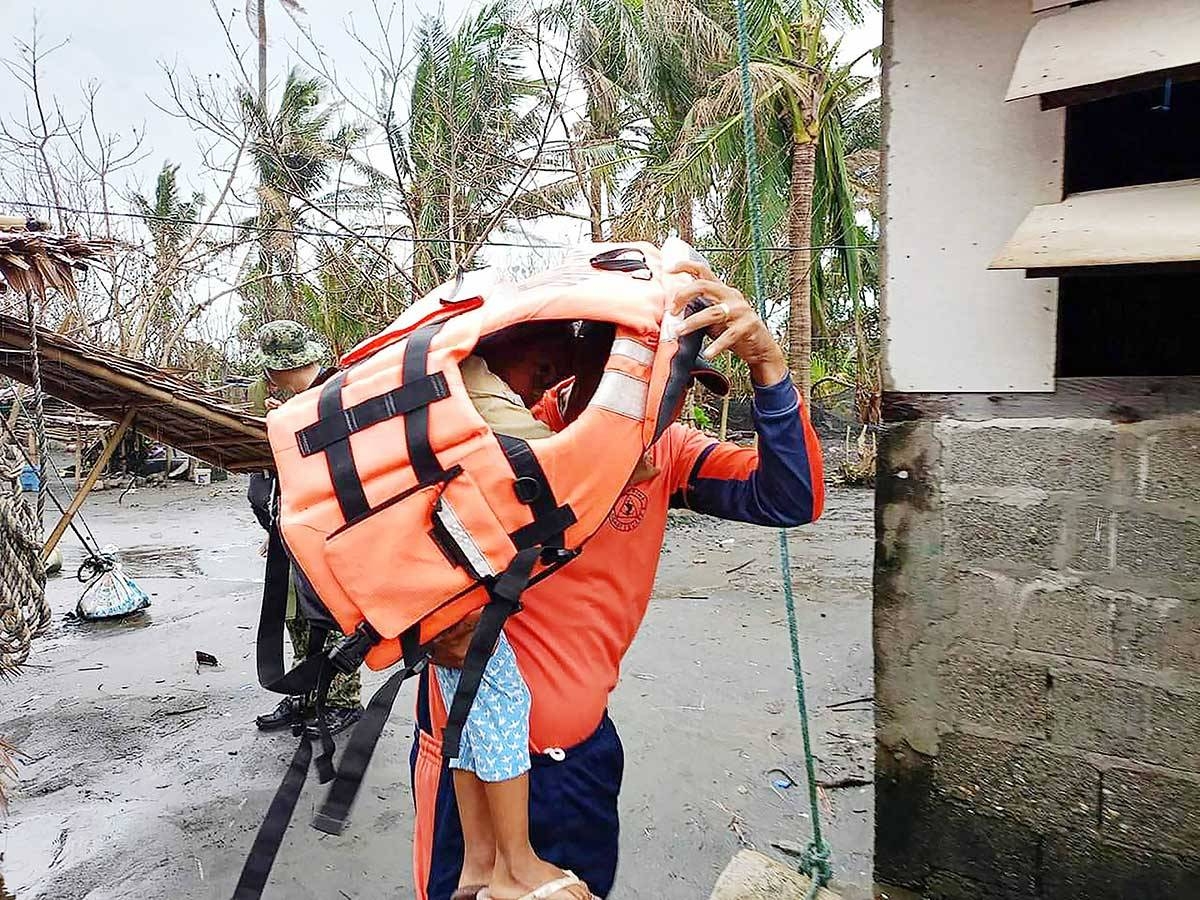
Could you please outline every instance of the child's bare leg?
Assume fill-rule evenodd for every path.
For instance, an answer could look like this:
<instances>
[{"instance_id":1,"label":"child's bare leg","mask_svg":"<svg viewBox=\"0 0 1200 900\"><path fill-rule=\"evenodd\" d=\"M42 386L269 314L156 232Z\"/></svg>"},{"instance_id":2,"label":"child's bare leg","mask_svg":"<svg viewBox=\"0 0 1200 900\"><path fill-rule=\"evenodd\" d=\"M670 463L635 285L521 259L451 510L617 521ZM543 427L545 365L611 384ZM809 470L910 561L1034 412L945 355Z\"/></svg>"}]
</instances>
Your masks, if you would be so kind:
<instances>
[{"instance_id":1,"label":"child's bare leg","mask_svg":"<svg viewBox=\"0 0 1200 900\"><path fill-rule=\"evenodd\" d=\"M562 876L562 869L538 858L532 847L529 836L529 773L500 782L481 782L491 814L491 824L495 840L495 866L488 886L493 900L515 900L545 884ZM576 887L554 894L552 900L574 900L592 896L584 888Z\"/></svg>"},{"instance_id":2,"label":"child's bare leg","mask_svg":"<svg viewBox=\"0 0 1200 900\"><path fill-rule=\"evenodd\" d=\"M459 887L485 885L491 880L496 858L496 844L493 832L491 816L484 785L473 772L454 768L453 775L455 794L464 840L464 855L462 873L459 880Z\"/></svg>"}]
</instances>

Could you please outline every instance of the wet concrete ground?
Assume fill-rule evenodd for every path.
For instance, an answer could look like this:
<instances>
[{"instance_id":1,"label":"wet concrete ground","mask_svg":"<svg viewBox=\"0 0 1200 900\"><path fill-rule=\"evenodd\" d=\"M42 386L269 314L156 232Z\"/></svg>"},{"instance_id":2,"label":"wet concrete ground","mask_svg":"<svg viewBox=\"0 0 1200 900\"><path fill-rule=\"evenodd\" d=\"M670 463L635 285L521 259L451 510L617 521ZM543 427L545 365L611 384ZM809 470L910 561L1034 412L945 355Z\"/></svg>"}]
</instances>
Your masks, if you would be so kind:
<instances>
[{"instance_id":1,"label":"wet concrete ground","mask_svg":"<svg viewBox=\"0 0 1200 900\"><path fill-rule=\"evenodd\" d=\"M243 501L244 482L142 489L119 501L116 490L97 494L84 509L99 541L121 547L128 570L153 597L154 607L135 619L98 626L63 623L83 588L73 577L82 552L72 536L65 543L66 571L48 586L57 622L35 647L28 672L0 688L0 731L28 755L0 831L0 898L23 900L194 900L229 897L247 849L293 749L292 737L260 735L252 718L275 703L255 682L253 650L262 565L257 553L262 534ZM810 833L775 532L684 515L672 520L651 612L628 656L611 708L627 749L622 860L614 900L691 900L706 898L717 873L740 846L802 845ZM793 569L821 778L872 777L871 706L856 700L872 693L870 626L871 495L865 491L833 491L822 523L791 533ZM268 898L380 900L412 897L407 756L412 725L410 698L400 698L345 835L331 838L306 826L321 788L311 779L275 869ZM824 790L827 834L845 898L869 896L873 799L871 786ZM197 668L196 649L216 655L219 668ZM366 690L383 680L371 672Z\"/></svg>"}]
</instances>

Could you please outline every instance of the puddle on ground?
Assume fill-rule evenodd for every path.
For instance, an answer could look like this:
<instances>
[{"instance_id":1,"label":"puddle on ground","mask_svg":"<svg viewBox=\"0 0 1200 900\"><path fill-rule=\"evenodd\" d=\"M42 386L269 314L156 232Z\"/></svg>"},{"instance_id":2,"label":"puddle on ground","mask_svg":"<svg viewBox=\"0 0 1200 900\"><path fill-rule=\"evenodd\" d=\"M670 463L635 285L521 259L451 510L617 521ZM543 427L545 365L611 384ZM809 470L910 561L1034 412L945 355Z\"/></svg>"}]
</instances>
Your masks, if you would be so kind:
<instances>
[{"instance_id":1,"label":"puddle on ground","mask_svg":"<svg viewBox=\"0 0 1200 900\"><path fill-rule=\"evenodd\" d=\"M169 546L149 545L119 549L119 557L126 573L134 577L177 578L183 579L203 575L199 560L200 549L193 546Z\"/></svg>"},{"instance_id":2,"label":"puddle on ground","mask_svg":"<svg viewBox=\"0 0 1200 900\"><path fill-rule=\"evenodd\" d=\"M152 617L147 610L140 610L121 617L88 621L78 617L72 613L68 614L64 620L64 626L85 632L91 635L104 635L120 631L135 630L148 627L153 623ZM5 900L2 894L0 900Z\"/></svg>"}]
</instances>

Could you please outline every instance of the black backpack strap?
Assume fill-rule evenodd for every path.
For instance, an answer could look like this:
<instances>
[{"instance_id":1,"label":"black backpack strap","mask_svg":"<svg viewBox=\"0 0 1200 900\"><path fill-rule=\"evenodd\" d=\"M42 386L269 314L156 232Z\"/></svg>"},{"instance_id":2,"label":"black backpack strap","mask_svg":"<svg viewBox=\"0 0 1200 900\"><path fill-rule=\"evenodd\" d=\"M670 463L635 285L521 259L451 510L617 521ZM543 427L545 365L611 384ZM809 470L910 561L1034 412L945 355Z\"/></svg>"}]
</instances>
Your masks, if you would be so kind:
<instances>
[{"instance_id":1,"label":"black backpack strap","mask_svg":"<svg viewBox=\"0 0 1200 900\"><path fill-rule=\"evenodd\" d=\"M337 671L324 654L323 647L316 651L323 664L319 672L314 701L315 718L322 751L315 759L320 784L325 784L331 781L335 776L333 761L335 746L326 718L328 692Z\"/></svg>"},{"instance_id":2,"label":"black backpack strap","mask_svg":"<svg viewBox=\"0 0 1200 900\"><path fill-rule=\"evenodd\" d=\"M469 645L443 733L443 757L453 759L459 755L462 732L482 681L485 668L493 653L507 619L520 609L520 598L529 582L532 570L540 555L541 546L534 546L520 550L513 561L490 588L491 600L484 608Z\"/></svg>"},{"instance_id":3,"label":"black backpack strap","mask_svg":"<svg viewBox=\"0 0 1200 900\"><path fill-rule=\"evenodd\" d=\"M257 639L256 662L260 685L274 692L291 695L314 694L321 708L334 672L323 651L330 629L310 623L305 660L289 671L284 668L284 636L288 593L291 576L291 562L276 525L269 529L264 592ZM251 847L234 893L234 900L258 900L261 896L303 788L313 756L312 742L301 725L299 731L300 741ZM321 736L323 748L319 771L331 778L333 743L327 728Z\"/></svg>"},{"instance_id":4,"label":"black backpack strap","mask_svg":"<svg viewBox=\"0 0 1200 900\"><path fill-rule=\"evenodd\" d=\"M312 755L312 744L307 736L303 735L254 841L242 871L233 896L233 900L259 900L264 890L285 832L290 822L306 779Z\"/></svg>"},{"instance_id":5,"label":"black backpack strap","mask_svg":"<svg viewBox=\"0 0 1200 900\"><path fill-rule=\"evenodd\" d=\"M350 812L375 749L395 702L401 685L411 677L425 669L428 660L426 656L414 665L407 665L389 677L369 701L363 717L355 727L343 752L336 776L323 804L313 820L313 827L327 834L341 834L346 826Z\"/></svg>"},{"instance_id":6,"label":"black backpack strap","mask_svg":"<svg viewBox=\"0 0 1200 900\"><path fill-rule=\"evenodd\" d=\"M563 532L577 521L570 505L559 505L549 482L535 454L527 441L506 435L495 434L515 476L513 490L518 500L529 507L534 520L509 535L519 551L534 545L542 545L548 548L561 548L563 544Z\"/></svg>"},{"instance_id":7,"label":"black backpack strap","mask_svg":"<svg viewBox=\"0 0 1200 900\"><path fill-rule=\"evenodd\" d=\"M425 404L415 408L405 416L405 436L409 461L417 477L418 484L434 483L445 477L445 470L436 456L429 439L429 407ZM410 335L405 346L402 361L402 380L405 385L419 383L427 379L428 356L432 341L444 323L436 322L419 328Z\"/></svg>"},{"instance_id":8,"label":"black backpack strap","mask_svg":"<svg viewBox=\"0 0 1200 900\"><path fill-rule=\"evenodd\" d=\"M311 627L309 653L303 661L288 672L284 667L284 635L288 593L291 576L291 562L281 538L276 524L269 530L263 597L257 636L256 659L257 671L260 684L272 692L291 695L309 694L316 690L324 657L321 651L329 630L316 626ZM314 641L319 641L316 653L312 652Z\"/></svg>"}]
</instances>

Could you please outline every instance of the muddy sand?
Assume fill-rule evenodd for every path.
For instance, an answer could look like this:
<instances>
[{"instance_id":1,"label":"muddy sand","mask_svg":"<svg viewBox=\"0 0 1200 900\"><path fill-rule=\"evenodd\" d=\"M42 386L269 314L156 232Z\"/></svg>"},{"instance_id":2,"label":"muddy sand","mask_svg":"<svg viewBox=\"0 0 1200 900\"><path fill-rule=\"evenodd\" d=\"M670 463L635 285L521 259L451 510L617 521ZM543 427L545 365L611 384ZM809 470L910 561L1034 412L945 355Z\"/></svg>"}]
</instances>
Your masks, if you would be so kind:
<instances>
[{"instance_id":1,"label":"muddy sand","mask_svg":"<svg viewBox=\"0 0 1200 900\"><path fill-rule=\"evenodd\" d=\"M0 830L1 900L100 900L228 898L252 838L294 747L290 735L260 735L252 720L276 701L255 684L254 645L262 567L257 551L263 535L244 502L244 482L145 488L119 499L117 490L94 495L84 512L100 543L121 547L126 566L155 603L145 614L119 623L75 625L63 621L83 587L73 578L82 551L72 535L65 541L66 569L47 588L57 617L50 633L37 642L26 674L0 686L0 731L27 755ZM627 748L621 865L614 900L694 900L707 897L718 872L741 845L779 854L772 844L802 844L811 832L777 553L777 532L681 514L673 517L650 613L628 657L610 708ZM834 490L821 524L791 533L792 560L821 779L871 778L871 706L872 681L870 627L871 496L867 491ZM410 691L398 701L345 835L325 836L306 825L322 789L311 778L273 873L268 898L378 900L413 897L410 863L411 807L407 761L412 726ZM824 790L827 831L844 897L869 897L873 788L856 785ZM196 649L216 655L219 668L197 668ZM366 677L367 692L383 679L373 672Z\"/></svg>"}]
</instances>

